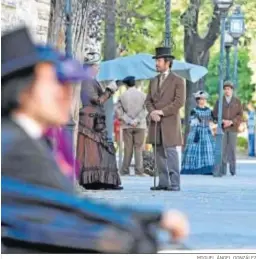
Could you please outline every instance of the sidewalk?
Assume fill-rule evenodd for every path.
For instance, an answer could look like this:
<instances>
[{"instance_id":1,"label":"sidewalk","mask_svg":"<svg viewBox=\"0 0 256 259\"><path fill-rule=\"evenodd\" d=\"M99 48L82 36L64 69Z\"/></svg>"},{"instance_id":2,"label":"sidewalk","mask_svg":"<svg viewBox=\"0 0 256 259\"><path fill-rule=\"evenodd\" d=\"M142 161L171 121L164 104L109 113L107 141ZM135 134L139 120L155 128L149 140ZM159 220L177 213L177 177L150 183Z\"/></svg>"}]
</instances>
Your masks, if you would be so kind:
<instances>
[{"instance_id":1,"label":"sidewalk","mask_svg":"<svg viewBox=\"0 0 256 259\"><path fill-rule=\"evenodd\" d=\"M256 193L255 189L256 183L256 162L251 163L248 159L248 163L238 163L237 176L233 177L228 174L226 177L216 178L210 176L186 175L181 175L181 192L165 192L167 191L153 192L148 189L153 185L153 177L148 177L126 176L121 178L124 187L124 191L86 191L84 195L94 198L98 201L121 205L137 206L141 209L144 207L153 209L154 208L177 209L186 213L189 219L191 226L191 234L186 243L187 246L196 249L249 249L256 248L256 229L255 225L256 211Z\"/></svg>"}]
</instances>

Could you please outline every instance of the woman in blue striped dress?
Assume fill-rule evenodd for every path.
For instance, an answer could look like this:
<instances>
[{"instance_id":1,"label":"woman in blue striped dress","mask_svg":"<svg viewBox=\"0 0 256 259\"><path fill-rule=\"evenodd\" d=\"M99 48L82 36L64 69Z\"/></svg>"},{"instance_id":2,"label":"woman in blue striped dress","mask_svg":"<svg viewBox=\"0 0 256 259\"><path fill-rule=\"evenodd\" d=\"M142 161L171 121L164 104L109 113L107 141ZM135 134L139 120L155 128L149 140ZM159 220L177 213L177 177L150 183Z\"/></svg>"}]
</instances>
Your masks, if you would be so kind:
<instances>
[{"instance_id":1,"label":"woman in blue striped dress","mask_svg":"<svg viewBox=\"0 0 256 259\"><path fill-rule=\"evenodd\" d=\"M194 94L197 103L197 107L192 110L190 116L190 131L187 140L185 150L183 156L182 167L181 174L191 174L212 175L214 167L214 139L210 127L210 122L213 121L212 110L206 106L208 95L205 91L199 91Z\"/></svg>"}]
</instances>

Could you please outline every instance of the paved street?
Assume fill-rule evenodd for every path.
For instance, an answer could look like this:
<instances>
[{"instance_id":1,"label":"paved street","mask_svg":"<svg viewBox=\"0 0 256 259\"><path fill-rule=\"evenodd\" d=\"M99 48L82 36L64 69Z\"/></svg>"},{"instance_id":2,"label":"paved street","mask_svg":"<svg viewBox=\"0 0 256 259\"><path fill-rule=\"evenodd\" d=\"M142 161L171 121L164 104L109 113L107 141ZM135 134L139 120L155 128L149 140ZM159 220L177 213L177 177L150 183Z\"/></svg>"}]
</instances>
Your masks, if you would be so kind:
<instances>
[{"instance_id":1,"label":"paved street","mask_svg":"<svg viewBox=\"0 0 256 259\"><path fill-rule=\"evenodd\" d=\"M132 204L136 206L146 206L161 208L173 208L180 209L188 215L191 225L191 235L185 244L194 249L229 248L256 248L256 161L240 161L238 165L238 175L235 177L228 176L221 178L215 178L207 176L182 176L182 191L178 193L168 192L155 192L149 191L149 187L153 184L153 178L147 177L138 177L132 176L122 177L123 185L125 189L122 191L108 191L86 192L86 195L89 195L101 201L105 201L114 204Z\"/></svg>"}]
</instances>

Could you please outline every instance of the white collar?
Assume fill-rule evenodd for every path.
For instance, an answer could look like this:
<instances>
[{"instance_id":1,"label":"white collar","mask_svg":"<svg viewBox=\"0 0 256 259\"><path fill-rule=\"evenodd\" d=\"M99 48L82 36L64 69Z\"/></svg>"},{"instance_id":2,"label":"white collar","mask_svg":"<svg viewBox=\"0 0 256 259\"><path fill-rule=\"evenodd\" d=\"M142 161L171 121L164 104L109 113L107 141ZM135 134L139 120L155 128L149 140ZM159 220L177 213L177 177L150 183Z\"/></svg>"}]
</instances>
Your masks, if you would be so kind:
<instances>
[{"instance_id":1,"label":"white collar","mask_svg":"<svg viewBox=\"0 0 256 259\"><path fill-rule=\"evenodd\" d=\"M227 102L230 102L232 98L232 96L225 96Z\"/></svg>"},{"instance_id":2,"label":"white collar","mask_svg":"<svg viewBox=\"0 0 256 259\"><path fill-rule=\"evenodd\" d=\"M41 126L34 120L28 116L24 114L13 114L12 117L13 121L21 127L31 138L35 139L39 139L43 134L43 130Z\"/></svg>"},{"instance_id":3,"label":"white collar","mask_svg":"<svg viewBox=\"0 0 256 259\"><path fill-rule=\"evenodd\" d=\"M160 73L163 74L165 75L165 77L169 74L169 70L165 70L167 71Z\"/></svg>"}]
</instances>

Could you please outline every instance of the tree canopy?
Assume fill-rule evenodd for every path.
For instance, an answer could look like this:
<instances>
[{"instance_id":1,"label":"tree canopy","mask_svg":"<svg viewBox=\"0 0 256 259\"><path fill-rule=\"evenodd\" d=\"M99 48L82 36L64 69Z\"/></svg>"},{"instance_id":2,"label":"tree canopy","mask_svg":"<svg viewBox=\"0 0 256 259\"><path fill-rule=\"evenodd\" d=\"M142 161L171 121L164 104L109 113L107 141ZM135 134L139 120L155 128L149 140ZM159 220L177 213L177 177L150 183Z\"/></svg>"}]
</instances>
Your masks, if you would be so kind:
<instances>
[{"instance_id":1,"label":"tree canopy","mask_svg":"<svg viewBox=\"0 0 256 259\"><path fill-rule=\"evenodd\" d=\"M238 65L238 88L236 91L237 96L240 98L241 102L245 104L251 101L253 95L255 91L255 86L252 82L252 78L253 72L249 65L249 60L250 62L248 51L245 49L240 49L238 55L239 60ZM209 94L211 98L210 98L209 102L212 106L218 98L218 89L219 79L218 75L219 57L219 53L211 58L208 66L209 72L206 79L206 90ZM234 61L232 57L233 52L231 52L231 62L230 71L231 79L233 73L234 65Z\"/></svg>"}]
</instances>

